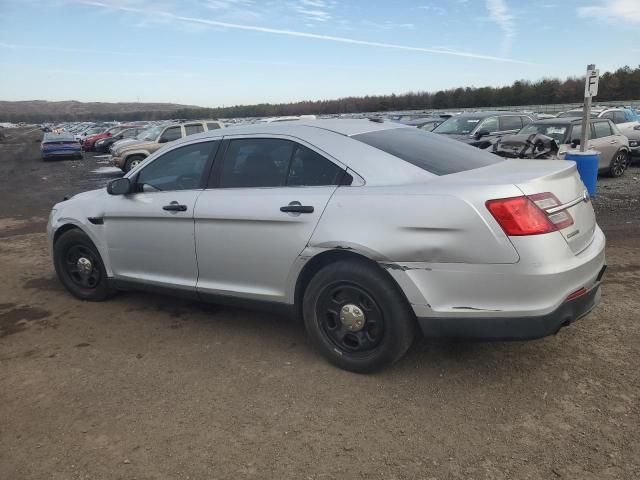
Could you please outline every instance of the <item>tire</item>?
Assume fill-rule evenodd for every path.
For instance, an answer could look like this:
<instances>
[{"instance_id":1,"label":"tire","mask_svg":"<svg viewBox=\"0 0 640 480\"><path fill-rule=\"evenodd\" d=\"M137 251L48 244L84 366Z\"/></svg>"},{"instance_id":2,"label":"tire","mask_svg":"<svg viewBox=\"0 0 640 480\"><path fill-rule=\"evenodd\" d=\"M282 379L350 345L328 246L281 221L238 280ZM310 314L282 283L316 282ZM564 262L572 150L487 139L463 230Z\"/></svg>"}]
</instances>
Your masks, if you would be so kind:
<instances>
[{"instance_id":1,"label":"tire","mask_svg":"<svg viewBox=\"0 0 640 480\"><path fill-rule=\"evenodd\" d=\"M126 174L128 172L136 166L141 162L147 157L145 157L141 155L134 155L126 159L124 170Z\"/></svg>"},{"instance_id":2,"label":"tire","mask_svg":"<svg viewBox=\"0 0 640 480\"><path fill-rule=\"evenodd\" d=\"M106 271L100 255L95 246L86 234L76 228L62 234L53 246L54 265L58 278L68 291L79 299L91 301L101 301L107 299L113 293L108 285Z\"/></svg>"},{"instance_id":3,"label":"tire","mask_svg":"<svg viewBox=\"0 0 640 480\"><path fill-rule=\"evenodd\" d=\"M303 304L303 316L307 333L312 343L327 360L340 368L358 373L371 373L390 365L404 355L413 341L416 329L416 320L402 292L379 267L364 260L348 260L329 264L318 272L311 280L304 293ZM347 318L343 322L342 314Z\"/></svg>"},{"instance_id":4,"label":"tire","mask_svg":"<svg viewBox=\"0 0 640 480\"><path fill-rule=\"evenodd\" d=\"M609 175L615 178L620 177L623 175L629 164L629 153L623 150L621 150L616 153L611 161L609 168Z\"/></svg>"}]
</instances>

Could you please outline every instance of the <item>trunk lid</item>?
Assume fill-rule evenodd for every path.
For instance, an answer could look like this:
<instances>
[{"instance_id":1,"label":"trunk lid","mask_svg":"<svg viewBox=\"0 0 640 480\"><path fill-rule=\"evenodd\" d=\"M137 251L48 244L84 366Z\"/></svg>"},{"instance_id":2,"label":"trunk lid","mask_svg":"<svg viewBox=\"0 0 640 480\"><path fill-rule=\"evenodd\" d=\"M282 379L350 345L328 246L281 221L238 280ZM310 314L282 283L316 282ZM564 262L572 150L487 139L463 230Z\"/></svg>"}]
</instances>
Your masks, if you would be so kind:
<instances>
[{"instance_id":1,"label":"trunk lid","mask_svg":"<svg viewBox=\"0 0 640 480\"><path fill-rule=\"evenodd\" d=\"M596 224L595 213L587 190L579 176L574 162L563 161L557 162L547 162L543 160L541 162L549 165L553 164L559 167L542 176L515 184L526 195L533 195L538 193L549 192L555 195L561 204L567 208L563 209L573 217L573 224L560 230L560 232L575 255L581 252L591 243L595 232Z\"/></svg>"},{"instance_id":2,"label":"trunk lid","mask_svg":"<svg viewBox=\"0 0 640 480\"><path fill-rule=\"evenodd\" d=\"M562 205L569 205L566 209L573 219L573 224L558 231L565 239L573 253L577 255L590 244L594 236L596 225L595 213L586 189L578 174L575 162L556 160L535 160L509 159L489 166L440 177L444 181L491 185L513 184L524 194L528 196L549 192L553 194Z\"/></svg>"}]
</instances>

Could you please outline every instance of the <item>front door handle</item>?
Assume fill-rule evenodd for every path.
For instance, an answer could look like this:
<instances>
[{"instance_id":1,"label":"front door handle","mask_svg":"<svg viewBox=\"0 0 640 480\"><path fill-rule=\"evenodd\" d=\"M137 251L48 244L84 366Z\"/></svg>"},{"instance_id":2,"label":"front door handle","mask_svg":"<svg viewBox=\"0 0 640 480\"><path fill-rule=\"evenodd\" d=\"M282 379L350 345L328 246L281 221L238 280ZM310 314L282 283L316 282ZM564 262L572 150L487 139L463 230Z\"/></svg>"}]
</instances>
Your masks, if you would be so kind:
<instances>
[{"instance_id":1,"label":"front door handle","mask_svg":"<svg viewBox=\"0 0 640 480\"><path fill-rule=\"evenodd\" d=\"M303 205L297 201L293 201L288 205L280 207L280 212L291 213L299 213L297 214L304 213L308 214L314 212L314 206L309 206Z\"/></svg>"},{"instance_id":2,"label":"front door handle","mask_svg":"<svg viewBox=\"0 0 640 480\"><path fill-rule=\"evenodd\" d=\"M181 212L187 211L187 206L185 205L180 204L176 201L172 201L169 205L166 205L162 207L164 211Z\"/></svg>"}]
</instances>

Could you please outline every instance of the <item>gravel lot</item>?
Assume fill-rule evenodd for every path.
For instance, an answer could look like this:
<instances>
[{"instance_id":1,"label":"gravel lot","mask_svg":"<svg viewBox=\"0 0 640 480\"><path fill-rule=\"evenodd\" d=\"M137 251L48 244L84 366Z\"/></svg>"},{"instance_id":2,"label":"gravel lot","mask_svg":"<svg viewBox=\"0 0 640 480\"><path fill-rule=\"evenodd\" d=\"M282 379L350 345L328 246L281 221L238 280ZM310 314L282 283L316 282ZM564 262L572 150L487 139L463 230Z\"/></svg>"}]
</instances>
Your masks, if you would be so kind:
<instances>
[{"instance_id":1,"label":"gravel lot","mask_svg":"<svg viewBox=\"0 0 640 480\"><path fill-rule=\"evenodd\" d=\"M309 479L339 478L406 479L640 479L640 229L640 166L632 167L622 179L601 179L596 205L599 221L608 237L608 264L602 303L591 315L550 338L524 343L478 343L419 341L402 361L378 375L360 376L332 368L309 348L302 325L273 315L183 301L142 293L121 294L107 303L85 303L67 295L53 275L44 229L50 206L68 194L99 187L119 175L103 158L89 154L84 161L42 162L39 158L40 131L12 130L0 145L0 269L3 281L0 291L0 479L215 479L274 478Z\"/></svg>"}]
</instances>

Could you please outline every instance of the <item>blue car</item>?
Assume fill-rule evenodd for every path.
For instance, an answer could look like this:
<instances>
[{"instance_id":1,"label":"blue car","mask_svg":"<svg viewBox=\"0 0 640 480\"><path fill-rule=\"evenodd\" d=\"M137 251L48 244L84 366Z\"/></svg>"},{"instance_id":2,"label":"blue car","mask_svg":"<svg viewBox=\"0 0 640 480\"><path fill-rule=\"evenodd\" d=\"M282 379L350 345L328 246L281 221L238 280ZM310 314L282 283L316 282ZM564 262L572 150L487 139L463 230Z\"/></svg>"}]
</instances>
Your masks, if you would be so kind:
<instances>
[{"instance_id":1,"label":"blue car","mask_svg":"<svg viewBox=\"0 0 640 480\"><path fill-rule=\"evenodd\" d=\"M41 145L41 155L43 160L59 157L68 157L83 158L82 146L78 140L74 139L73 135L62 133L45 133Z\"/></svg>"}]
</instances>

